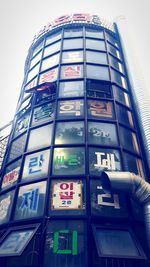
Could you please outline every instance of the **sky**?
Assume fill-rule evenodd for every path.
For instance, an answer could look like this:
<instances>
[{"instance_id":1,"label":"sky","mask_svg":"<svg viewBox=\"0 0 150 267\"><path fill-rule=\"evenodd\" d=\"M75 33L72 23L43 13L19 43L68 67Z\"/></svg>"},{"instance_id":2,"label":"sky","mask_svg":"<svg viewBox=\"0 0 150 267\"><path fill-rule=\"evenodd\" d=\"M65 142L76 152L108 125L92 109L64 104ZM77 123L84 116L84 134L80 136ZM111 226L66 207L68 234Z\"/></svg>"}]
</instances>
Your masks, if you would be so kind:
<instances>
[{"instance_id":1,"label":"sky","mask_svg":"<svg viewBox=\"0 0 150 267\"><path fill-rule=\"evenodd\" d=\"M24 75L24 65L28 50L35 34L45 25L49 22L58 17L66 14L81 13L88 13L97 15L110 21L114 21L118 17L123 16L126 20L127 29L130 35L130 40L134 49L137 64L140 68L141 75L145 83L144 90L148 91L150 96L150 69L149 65L150 59L150 17L149 13L150 9L150 0L73 0L54 0L56 1L50 0L0 0L0 128L13 119Z\"/></svg>"}]
</instances>

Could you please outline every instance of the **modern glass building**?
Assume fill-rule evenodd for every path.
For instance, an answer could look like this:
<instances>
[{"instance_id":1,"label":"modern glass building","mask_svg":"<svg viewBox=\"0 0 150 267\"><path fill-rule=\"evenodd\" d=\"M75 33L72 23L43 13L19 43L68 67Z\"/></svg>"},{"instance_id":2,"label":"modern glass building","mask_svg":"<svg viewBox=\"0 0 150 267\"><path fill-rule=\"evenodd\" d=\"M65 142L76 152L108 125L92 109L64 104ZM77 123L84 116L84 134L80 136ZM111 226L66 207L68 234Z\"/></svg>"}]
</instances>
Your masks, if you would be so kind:
<instances>
[{"instance_id":1,"label":"modern glass building","mask_svg":"<svg viewBox=\"0 0 150 267\"><path fill-rule=\"evenodd\" d=\"M23 84L2 169L0 189L0 267L98 267L149 267L149 256L141 207L123 194L106 194L102 189L100 175L102 170L117 171L129 171L139 175L144 180L147 176L147 164L133 101L132 89L128 78L126 65L116 25L110 25L99 17L86 14L75 14L61 17L44 27L35 38L29 50L25 66L25 72Z\"/></svg>"}]
</instances>

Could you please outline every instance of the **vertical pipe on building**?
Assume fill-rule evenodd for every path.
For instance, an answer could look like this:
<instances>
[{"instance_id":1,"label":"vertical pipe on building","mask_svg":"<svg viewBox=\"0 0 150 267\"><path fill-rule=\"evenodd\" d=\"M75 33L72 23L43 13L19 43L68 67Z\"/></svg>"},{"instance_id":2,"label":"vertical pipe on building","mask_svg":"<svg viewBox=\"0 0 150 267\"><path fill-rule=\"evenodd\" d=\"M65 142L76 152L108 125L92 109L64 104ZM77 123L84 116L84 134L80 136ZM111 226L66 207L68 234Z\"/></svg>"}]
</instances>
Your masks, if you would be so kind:
<instances>
[{"instance_id":1,"label":"vertical pipe on building","mask_svg":"<svg viewBox=\"0 0 150 267\"><path fill-rule=\"evenodd\" d=\"M150 97L147 90L146 89L137 60L136 56L132 48L128 32L127 31L127 24L124 17L118 17L116 23L115 23L117 31L119 35L124 55L124 57L127 68L128 75L132 91L133 99L136 112L139 123L140 128L146 155L149 169L150 171Z\"/></svg>"}]
</instances>

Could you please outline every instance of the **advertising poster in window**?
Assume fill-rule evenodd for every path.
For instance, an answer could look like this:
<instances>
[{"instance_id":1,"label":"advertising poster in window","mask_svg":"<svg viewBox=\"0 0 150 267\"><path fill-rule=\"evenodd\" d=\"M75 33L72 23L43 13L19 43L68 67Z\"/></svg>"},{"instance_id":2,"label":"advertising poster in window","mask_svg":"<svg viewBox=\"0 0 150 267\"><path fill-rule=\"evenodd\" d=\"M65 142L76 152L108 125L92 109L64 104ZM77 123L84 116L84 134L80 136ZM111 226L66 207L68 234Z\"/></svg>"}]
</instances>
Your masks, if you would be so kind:
<instances>
[{"instance_id":1,"label":"advertising poster in window","mask_svg":"<svg viewBox=\"0 0 150 267\"><path fill-rule=\"evenodd\" d=\"M26 156L24 165L22 179L35 179L45 177L48 175L48 170L50 154L50 150L46 150L42 151L32 154Z\"/></svg>"},{"instance_id":2,"label":"advertising poster in window","mask_svg":"<svg viewBox=\"0 0 150 267\"><path fill-rule=\"evenodd\" d=\"M101 171L117 171L121 170L120 154L119 153L117 150L111 149L94 148L90 148L89 151L89 160L90 174L93 175L99 175Z\"/></svg>"},{"instance_id":3,"label":"advertising poster in window","mask_svg":"<svg viewBox=\"0 0 150 267\"><path fill-rule=\"evenodd\" d=\"M58 70L56 67L55 69L53 69L42 74L40 76L39 84L41 84L47 82L52 82L57 80Z\"/></svg>"},{"instance_id":4,"label":"advertising poster in window","mask_svg":"<svg viewBox=\"0 0 150 267\"><path fill-rule=\"evenodd\" d=\"M43 215L45 200L46 186L46 182L44 181L45 182L41 182L28 185L20 187L17 201L15 213L15 220L18 220L27 218L38 217Z\"/></svg>"},{"instance_id":5,"label":"advertising poster in window","mask_svg":"<svg viewBox=\"0 0 150 267\"><path fill-rule=\"evenodd\" d=\"M81 209L83 208L83 204L82 199L83 198L82 193L82 185L83 187L82 181L67 181L63 180L65 181L61 181L53 183L52 196L51 209L54 210L64 210L62 209L68 210Z\"/></svg>"},{"instance_id":6,"label":"advertising poster in window","mask_svg":"<svg viewBox=\"0 0 150 267\"><path fill-rule=\"evenodd\" d=\"M81 65L72 65L70 66L63 66L61 70L61 79L70 79L79 78L83 77L83 66Z\"/></svg>"},{"instance_id":7,"label":"advertising poster in window","mask_svg":"<svg viewBox=\"0 0 150 267\"><path fill-rule=\"evenodd\" d=\"M11 191L1 196L0 197L0 224L2 224L8 222L10 217L11 210L13 202L14 195L14 191Z\"/></svg>"},{"instance_id":8,"label":"advertising poster in window","mask_svg":"<svg viewBox=\"0 0 150 267\"><path fill-rule=\"evenodd\" d=\"M85 235L86 230L84 222L80 220L56 220L54 221L50 221L47 227L45 244L44 257L44 266L47 267L49 266L49 262L52 262L53 267L60 267L65 266L67 261L67 266L72 267L77 267L75 266L81 267L85 266L85 252L87 249L86 244L87 244L86 240Z\"/></svg>"},{"instance_id":9,"label":"advertising poster in window","mask_svg":"<svg viewBox=\"0 0 150 267\"><path fill-rule=\"evenodd\" d=\"M125 197L123 194L109 193L104 192L104 191L101 185L100 180L91 180L90 186L91 190L91 211L93 215L97 216L114 218L119 217L126 217L128 216L127 212L126 201Z\"/></svg>"},{"instance_id":10,"label":"advertising poster in window","mask_svg":"<svg viewBox=\"0 0 150 267\"><path fill-rule=\"evenodd\" d=\"M34 109L33 117L32 122L33 127L34 125L38 125L38 124L47 122L53 119L54 117L54 104L52 103L48 103Z\"/></svg>"},{"instance_id":11,"label":"advertising poster in window","mask_svg":"<svg viewBox=\"0 0 150 267\"><path fill-rule=\"evenodd\" d=\"M23 117L18 120L17 120L15 132L15 137L22 133L26 130L27 130L29 123L30 115L31 114L27 113L23 115Z\"/></svg>"},{"instance_id":12,"label":"advertising poster in window","mask_svg":"<svg viewBox=\"0 0 150 267\"><path fill-rule=\"evenodd\" d=\"M65 144L84 143L84 122L78 121L74 122L65 122L57 123L56 128L55 140L55 144Z\"/></svg>"},{"instance_id":13,"label":"advertising poster in window","mask_svg":"<svg viewBox=\"0 0 150 267\"><path fill-rule=\"evenodd\" d=\"M92 100L88 101L88 115L92 117L101 118L112 118L114 117L112 104L111 102L101 101Z\"/></svg>"},{"instance_id":14,"label":"advertising poster in window","mask_svg":"<svg viewBox=\"0 0 150 267\"><path fill-rule=\"evenodd\" d=\"M83 100L69 100L71 101L67 100L69 101L60 101L58 104L58 117L74 117L74 116L76 117L83 116L83 111L84 113L83 109L84 105Z\"/></svg>"},{"instance_id":15,"label":"advertising poster in window","mask_svg":"<svg viewBox=\"0 0 150 267\"><path fill-rule=\"evenodd\" d=\"M71 174L73 175L84 174L85 170L85 153L83 148L75 148L71 147L73 148L56 148L54 149L53 168L53 174L56 175L64 175Z\"/></svg>"},{"instance_id":16,"label":"advertising poster in window","mask_svg":"<svg viewBox=\"0 0 150 267\"><path fill-rule=\"evenodd\" d=\"M7 237L6 237L4 241L0 246L0 257L1 255L6 256L17 255L21 255L21 254L26 246L28 242L32 237L35 231L34 229L32 230L31 228L31 230L13 231L9 233Z\"/></svg>"},{"instance_id":17,"label":"advertising poster in window","mask_svg":"<svg viewBox=\"0 0 150 267\"><path fill-rule=\"evenodd\" d=\"M12 186L16 184L18 179L20 168L21 161L16 161L16 162L12 164L6 168L5 175L4 175L1 187L1 189L5 189Z\"/></svg>"}]
</instances>

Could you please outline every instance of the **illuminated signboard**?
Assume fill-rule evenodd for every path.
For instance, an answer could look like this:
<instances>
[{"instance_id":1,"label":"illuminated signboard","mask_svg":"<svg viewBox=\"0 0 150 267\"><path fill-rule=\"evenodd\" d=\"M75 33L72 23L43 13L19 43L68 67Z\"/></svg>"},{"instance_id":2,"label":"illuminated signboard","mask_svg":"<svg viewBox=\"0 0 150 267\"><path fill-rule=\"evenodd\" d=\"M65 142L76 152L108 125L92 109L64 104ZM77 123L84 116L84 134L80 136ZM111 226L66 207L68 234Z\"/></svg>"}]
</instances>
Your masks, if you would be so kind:
<instances>
[{"instance_id":1,"label":"illuminated signboard","mask_svg":"<svg viewBox=\"0 0 150 267\"><path fill-rule=\"evenodd\" d=\"M91 15L87 13L86 14L82 13L77 13L79 14L65 15L60 17L49 23L42 28L34 37L32 43L33 44L35 43L37 39L44 35L46 33L54 29L66 24L75 23L86 23L84 24L90 23L90 24L102 26L111 30L114 31L113 26L113 24L103 19L96 15Z\"/></svg>"},{"instance_id":2,"label":"illuminated signboard","mask_svg":"<svg viewBox=\"0 0 150 267\"><path fill-rule=\"evenodd\" d=\"M55 182L53 185L52 203L52 209L81 209L83 205L82 202L82 181L60 181L59 182Z\"/></svg>"}]
</instances>

